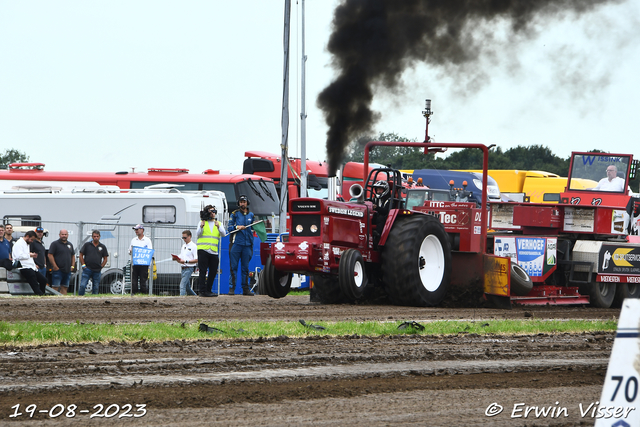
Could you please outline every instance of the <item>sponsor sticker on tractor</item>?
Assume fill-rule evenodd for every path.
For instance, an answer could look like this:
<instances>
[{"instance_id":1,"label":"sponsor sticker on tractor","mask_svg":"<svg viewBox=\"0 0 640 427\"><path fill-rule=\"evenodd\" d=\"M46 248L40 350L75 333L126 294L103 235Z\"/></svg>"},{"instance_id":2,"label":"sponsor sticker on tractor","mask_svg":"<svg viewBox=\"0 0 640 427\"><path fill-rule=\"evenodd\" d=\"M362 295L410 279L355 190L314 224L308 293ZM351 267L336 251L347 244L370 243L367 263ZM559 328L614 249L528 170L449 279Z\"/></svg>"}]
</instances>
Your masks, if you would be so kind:
<instances>
[{"instance_id":1,"label":"sponsor sticker on tractor","mask_svg":"<svg viewBox=\"0 0 640 427\"><path fill-rule=\"evenodd\" d=\"M600 249L599 258L598 272L605 274L640 274L640 248L631 246L609 245L603 244Z\"/></svg>"},{"instance_id":2,"label":"sponsor sticker on tractor","mask_svg":"<svg viewBox=\"0 0 640 427\"><path fill-rule=\"evenodd\" d=\"M518 264L526 271L529 276L542 276L544 257L546 246L545 238L516 238L516 247L518 258Z\"/></svg>"},{"instance_id":3,"label":"sponsor sticker on tractor","mask_svg":"<svg viewBox=\"0 0 640 427\"><path fill-rule=\"evenodd\" d=\"M494 246L494 254L498 256L510 258L512 263L516 263L522 267L530 277L541 277L554 266L557 264L557 238L539 237L512 237L496 236Z\"/></svg>"},{"instance_id":4,"label":"sponsor sticker on tractor","mask_svg":"<svg viewBox=\"0 0 640 427\"><path fill-rule=\"evenodd\" d=\"M513 206L507 205L492 205L491 210L491 228L500 229L519 229L520 227L513 224Z\"/></svg>"},{"instance_id":5,"label":"sponsor sticker on tractor","mask_svg":"<svg viewBox=\"0 0 640 427\"><path fill-rule=\"evenodd\" d=\"M594 232L594 210L589 208L582 209L566 207L564 210L564 222L563 227L564 231L587 232Z\"/></svg>"}]
</instances>

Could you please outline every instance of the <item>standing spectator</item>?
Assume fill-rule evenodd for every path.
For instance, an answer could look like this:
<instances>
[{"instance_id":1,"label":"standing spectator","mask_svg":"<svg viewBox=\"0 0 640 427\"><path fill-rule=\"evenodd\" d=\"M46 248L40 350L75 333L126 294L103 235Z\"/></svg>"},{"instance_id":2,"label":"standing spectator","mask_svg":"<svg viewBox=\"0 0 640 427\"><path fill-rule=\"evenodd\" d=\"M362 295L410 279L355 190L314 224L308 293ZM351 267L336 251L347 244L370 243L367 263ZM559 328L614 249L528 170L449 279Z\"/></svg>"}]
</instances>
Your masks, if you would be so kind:
<instances>
[{"instance_id":1,"label":"standing spectator","mask_svg":"<svg viewBox=\"0 0 640 427\"><path fill-rule=\"evenodd\" d=\"M196 234L197 238L197 255L199 271L199 296L204 297L218 297L217 293L212 292L213 282L218 270L219 262L219 245L221 237L226 236L226 231L220 222L215 219L217 212L216 208L212 205L208 205L203 209L209 213L207 220L201 220L198 226Z\"/></svg>"},{"instance_id":2,"label":"standing spectator","mask_svg":"<svg viewBox=\"0 0 640 427\"><path fill-rule=\"evenodd\" d=\"M230 267L229 294L232 295L235 290L238 265L238 261L241 260L242 281L242 295L249 296L254 296L249 287L249 264L253 254L253 232L250 225L254 223L254 215L249 209L250 201L245 195L241 195L238 202L240 208L231 214L228 227L229 232L236 230L233 245L230 252Z\"/></svg>"},{"instance_id":3,"label":"standing spectator","mask_svg":"<svg viewBox=\"0 0 640 427\"><path fill-rule=\"evenodd\" d=\"M91 277L92 283L92 294L97 295L99 292L99 288L101 276L101 270L107 262L109 254L105 245L100 242L100 232L97 230L92 230L92 241L84 244L81 249L79 255L80 262L82 266L82 273L81 282L78 295L82 296L85 294L86 286Z\"/></svg>"},{"instance_id":4,"label":"standing spectator","mask_svg":"<svg viewBox=\"0 0 640 427\"><path fill-rule=\"evenodd\" d=\"M8 240L4 238L5 232L5 228L3 224L0 224L0 267L3 267L10 271L13 267L12 249L11 244Z\"/></svg>"},{"instance_id":5,"label":"standing spectator","mask_svg":"<svg viewBox=\"0 0 640 427\"><path fill-rule=\"evenodd\" d=\"M7 239L13 249L13 247L14 243L18 240L17 239L12 237L13 229L13 228L12 224L8 223L4 225L4 238Z\"/></svg>"},{"instance_id":6,"label":"standing spectator","mask_svg":"<svg viewBox=\"0 0 640 427\"><path fill-rule=\"evenodd\" d=\"M182 246L180 255L175 261L181 264L182 269L180 287L180 296L191 295L197 295L192 289L190 283L192 275L198 262L197 248L196 244L192 241L192 234L190 230L184 230L182 233L182 239L184 242Z\"/></svg>"},{"instance_id":7,"label":"standing spectator","mask_svg":"<svg viewBox=\"0 0 640 427\"><path fill-rule=\"evenodd\" d=\"M59 239L51 243L48 255L48 259L52 269L52 287L60 292L66 296L71 276L71 274L75 269L76 260L74 247L68 240L68 231L62 228L59 233Z\"/></svg>"},{"instance_id":8,"label":"standing spectator","mask_svg":"<svg viewBox=\"0 0 640 427\"><path fill-rule=\"evenodd\" d=\"M149 265L132 265L131 271L132 289L132 293L139 293L146 294L149 292L147 283L149 272ZM131 256L133 247L141 247L149 249L153 249L151 240L144 235L144 228L142 224L139 224L132 228L137 236L132 239L129 250ZM140 285L138 288L138 281Z\"/></svg>"},{"instance_id":9,"label":"standing spectator","mask_svg":"<svg viewBox=\"0 0 640 427\"><path fill-rule=\"evenodd\" d=\"M42 239L44 235L44 230L42 227L38 227L35 229L36 237L31 244L31 251L36 253L37 255L34 261L38 269L39 273L46 277L46 253L44 245L42 242Z\"/></svg>"},{"instance_id":10,"label":"standing spectator","mask_svg":"<svg viewBox=\"0 0 640 427\"><path fill-rule=\"evenodd\" d=\"M34 252L30 252L29 245L36 239L36 233L30 230L14 244L12 256L14 260L19 261L21 265L20 269L20 273L29 284L36 295L44 295L47 282L45 277L38 272L34 259L38 255Z\"/></svg>"}]
</instances>

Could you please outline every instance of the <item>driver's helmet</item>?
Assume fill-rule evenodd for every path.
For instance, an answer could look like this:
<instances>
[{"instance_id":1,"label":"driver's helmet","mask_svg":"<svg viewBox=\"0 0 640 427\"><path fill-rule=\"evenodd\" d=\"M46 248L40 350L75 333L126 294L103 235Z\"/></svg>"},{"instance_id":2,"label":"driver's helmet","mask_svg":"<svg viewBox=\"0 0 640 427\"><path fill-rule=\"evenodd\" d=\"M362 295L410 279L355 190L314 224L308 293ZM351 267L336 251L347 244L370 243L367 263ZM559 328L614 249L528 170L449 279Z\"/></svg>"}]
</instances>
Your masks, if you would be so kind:
<instances>
[{"instance_id":1,"label":"driver's helmet","mask_svg":"<svg viewBox=\"0 0 640 427\"><path fill-rule=\"evenodd\" d=\"M380 180L374 183L373 187L374 197L381 199L385 197L389 194L389 185L387 181L383 180ZM380 188L382 191L378 191Z\"/></svg>"}]
</instances>

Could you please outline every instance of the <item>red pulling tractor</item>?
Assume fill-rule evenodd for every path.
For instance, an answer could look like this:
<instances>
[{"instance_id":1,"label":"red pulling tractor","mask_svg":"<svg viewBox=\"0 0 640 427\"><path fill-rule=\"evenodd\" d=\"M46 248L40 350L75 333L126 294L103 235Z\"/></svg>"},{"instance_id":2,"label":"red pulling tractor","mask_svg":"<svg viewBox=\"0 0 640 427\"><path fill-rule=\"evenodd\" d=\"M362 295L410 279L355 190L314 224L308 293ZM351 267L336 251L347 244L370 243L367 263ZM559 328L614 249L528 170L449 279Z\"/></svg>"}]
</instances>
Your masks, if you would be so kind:
<instances>
[{"instance_id":1,"label":"red pulling tractor","mask_svg":"<svg viewBox=\"0 0 640 427\"><path fill-rule=\"evenodd\" d=\"M426 200L423 205L406 209L407 191L403 186L401 172L391 169L375 169L368 173L369 150L375 146L425 147L424 143L396 142L371 142L365 148L364 171L364 188L356 186L350 191L357 201L343 202L311 198L290 199L291 231L287 239L271 244L261 244L261 256L265 267L261 275L261 288L272 298L284 297L290 290L292 272L312 276L316 295L324 303L359 300L367 297L375 287L382 287L393 304L416 306L434 306L440 304L449 291L453 294L477 290L500 307L509 307L512 301L525 304L589 303L601 307L610 306L615 298L638 297L639 287L634 279L640 279L640 253L637 263L620 270L622 256L630 265L635 259L634 246L625 242L627 231L634 230L638 212L635 201L626 191L632 166L631 156L578 153L573 156L568 191L559 196L560 202L554 205L508 202L487 204L486 184L482 190L482 206L466 202ZM617 193L571 190L571 177L594 179L605 159L614 159L625 176L623 190ZM380 221L375 210L374 184L384 179L390 187L390 209L385 222ZM428 143L428 150L448 148L477 148L483 150L483 182L487 182L488 148L480 144L456 144ZM592 170L580 159L591 155ZM488 223L494 231L487 232Z\"/></svg>"}]
</instances>

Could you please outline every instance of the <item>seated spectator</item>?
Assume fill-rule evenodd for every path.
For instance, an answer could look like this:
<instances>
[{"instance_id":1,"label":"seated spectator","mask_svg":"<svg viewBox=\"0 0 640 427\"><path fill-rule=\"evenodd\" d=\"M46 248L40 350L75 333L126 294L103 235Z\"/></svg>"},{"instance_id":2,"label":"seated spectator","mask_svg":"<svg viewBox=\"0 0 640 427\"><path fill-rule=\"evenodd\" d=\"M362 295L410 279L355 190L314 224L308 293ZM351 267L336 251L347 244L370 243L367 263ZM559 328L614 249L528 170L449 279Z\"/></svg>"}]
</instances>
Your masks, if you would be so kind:
<instances>
[{"instance_id":1,"label":"seated spectator","mask_svg":"<svg viewBox=\"0 0 640 427\"><path fill-rule=\"evenodd\" d=\"M5 228L3 224L0 224L0 267L3 267L10 271L13 267L12 250L10 242L6 239L4 237L5 232Z\"/></svg>"},{"instance_id":2,"label":"seated spectator","mask_svg":"<svg viewBox=\"0 0 640 427\"><path fill-rule=\"evenodd\" d=\"M13 228L12 224L8 223L4 225L4 238L8 240L12 248L17 239L12 237L13 232Z\"/></svg>"},{"instance_id":3,"label":"seated spectator","mask_svg":"<svg viewBox=\"0 0 640 427\"><path fill-rule=\"evenodd\" d=\"M23 277L29 284L36 295L44 295L46 287L47 281L45 277L37 271L37 267L33 259L38 255L34 252L30 252L30 244L36 239L36 233L33 231L27 231L24 236L17 240L14 245L12 254L14 261L19 261L21 265L20 267L20 272Z\"/></svg>"}]
</instances>

